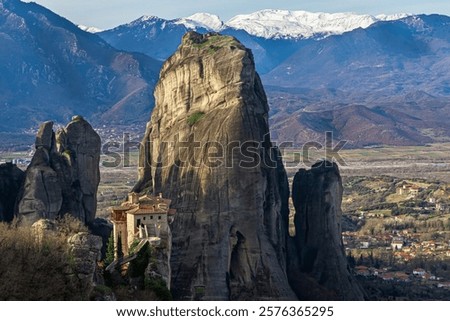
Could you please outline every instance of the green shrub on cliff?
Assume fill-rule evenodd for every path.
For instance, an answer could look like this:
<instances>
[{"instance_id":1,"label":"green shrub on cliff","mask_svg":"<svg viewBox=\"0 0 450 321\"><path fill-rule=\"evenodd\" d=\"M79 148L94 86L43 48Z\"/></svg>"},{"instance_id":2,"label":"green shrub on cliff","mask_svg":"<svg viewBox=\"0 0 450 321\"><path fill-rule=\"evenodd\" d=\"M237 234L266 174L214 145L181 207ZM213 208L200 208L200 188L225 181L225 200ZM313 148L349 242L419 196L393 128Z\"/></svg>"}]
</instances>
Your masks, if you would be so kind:
<instances>
[{"instance_id":1,"label":"green shrub on cliff","mask_svg":"<svg viewBox=\"0 0 450 321\"><path fill-rule=\"evenodd\" d=\"M192 126L196 123L201 119L202 119L205 114L204 112L196 112L187 117L187 123L191 126Z\"/></svg>"}]
</instances>

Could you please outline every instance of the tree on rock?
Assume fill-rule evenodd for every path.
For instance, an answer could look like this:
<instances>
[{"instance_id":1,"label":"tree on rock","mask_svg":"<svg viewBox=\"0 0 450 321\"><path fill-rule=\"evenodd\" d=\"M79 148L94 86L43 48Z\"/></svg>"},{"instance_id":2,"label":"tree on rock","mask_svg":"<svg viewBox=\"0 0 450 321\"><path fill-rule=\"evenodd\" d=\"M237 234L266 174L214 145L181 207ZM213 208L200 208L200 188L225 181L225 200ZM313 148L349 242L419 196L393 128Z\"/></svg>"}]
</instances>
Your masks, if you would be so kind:
<instances>
[{"instance_id":1,"label":"tree on rock","mask_svg":"<svg viewBox=\"0 0 450 321\"><path fill-rule=\"evenodd\" d=\"M113 233L112 232L108 240L106 255L104 263L105 263L105 266L107 266L113 262L115 258L114 239Z\"/></svg>"}]
</instances>

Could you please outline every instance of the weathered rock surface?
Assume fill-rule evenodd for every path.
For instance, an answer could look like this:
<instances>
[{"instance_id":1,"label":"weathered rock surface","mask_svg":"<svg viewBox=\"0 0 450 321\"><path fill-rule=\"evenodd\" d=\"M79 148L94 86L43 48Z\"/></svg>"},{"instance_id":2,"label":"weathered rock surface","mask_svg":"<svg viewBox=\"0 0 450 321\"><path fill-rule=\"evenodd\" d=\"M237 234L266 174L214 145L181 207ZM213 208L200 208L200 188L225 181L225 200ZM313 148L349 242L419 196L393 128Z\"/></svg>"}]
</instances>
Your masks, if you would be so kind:
<instances>
[{"instance_id":1,"label":"weathered rock surface","mask_svg":"<svg viewBox=\"0 0 450 321\"><path fill-rule=\"evenodd\" d=\"M53 123L54 122L48 121L42 124L39 129L36 137L35 144L35 148L38 149L42 147L43 148L49 151L52 149L54 140Z\"/></svg>"},{"instance_id":2,"label":"weathered rock surface","mask_svg":"<svg viewBox=\"0 0 450 321\"><path fill-rule=\"evenodd\" d=\"M74 216L79 218L83 222L89 223L94 220L97 206L97 191L100 180L100 172L99 167L101 143L101 139L89 123L80 116L75 116L71 122L64 128L58 130L56 137L57 148L58 152L68 160L71 171L72 183L71 181L72 193L69 192L66 199L73 202L66 210L71 213L76 212ZM68 177L64 176L64 180Z\"/></svg>"},{"instance_id":3,"label":"weathered rock surface","mask_svg":"<svg viewBox=\"0 0 450 321\"><path fill-rule=\"evenodd\" d=\"M96 217L89 225L89 230L93 235L100 236L102 239L103 244L102 251L102 257L106 256L107 243L113 229L113 226L111 222L103 218Z\"/></svg>"},{"instance_id":4,"label":"weathered rock surface","mask_svg":"<svg viewBox=\"0 0 450 321\"><path fill-rule=\"evenodd\" d=\"M155 278L160 278L165 281L166 284L170 291L172 273L171 268L172 240L172 237L170 229L168 235L162 235L161 242L165 246L157 246L152 248L152 257L154 258L154 262L150 262L146 270L146 277Z\"/></svg>"},{"instance_id":5,"label":"weathered rock surface","mask_svg":"<svg viewBox=\"0 0 450 321\"><path fill-rule=\"evenodd\" d=\"M81 232L74 235L68 239L69 249L69 254L73 259L72 271L74 275L78 280L82 288L85 289L93 286L95 273L97 268L97 263L101 258L102 241L101 237L92 235L86 232Z\"/></svg>"},{"instance_id":6,"label":"weathered rock surface","mask_svg":"<svg viewBox=\"0 0 450 321\"><path fill-rule=\"evenodd\" d=\"M36 150L31 162L26 171L26 175L24 185L22 189L23 193L18 204L18 212L22 223L28 225L32 224L41 218L48 219L55 219L58 215L63 202L61 181L59 181L57 172L51 167L51 158L55 152L55 136L53 130L53 122L49 121L41 124L35 141Z\"/></svg>"},{"instance_id":7,"label":"weathered rock surface","mask_svg":"<svg viewBox=\"0 0 450 321\"><path fill-rule=\"evenodd\" d=\"M52 122L42 123L36 138L36 151L26 173L26 177L19 198L17 213L23 224L31 225L41 218L54 219L68 213L87 224L93 221L95 217L97 188L100 180L99 167L100 149L101 145L100 138L88 122L79 116L75 116L72 121L55 136Z\"/></svg>"},{"instance_id":8,"label":"weathered rock surface","mask_svg":"<svg viewBox=\"0 0 450 321\"><path fill-rule=\"evenodd\" d=\"M173 242L171 262L172 274L171 289L176 299L195 299L200 292L204 300L289 299L296 298L288 283L286 273L287 205L289 192L284 168L278 158L278 151L272 148L268 125L268 105L260 79L255 70L252 53L232 37L209 34L204 36L191 31L183 37L182 43L175 54L164 64L155 92L156 104L144 138L141 152L139 181L134 191L161 193L172 201L172 206L178 210L172 228ZM246 153L234 152L230 148L248 141Z\"/></svg>"},{"instance_id":9,"label":"weathered rock surface","mask_svg":"<svg viewBox=\"0 0 450 321\"><path fill-rule=\"evenodd\" d=\"M293 246L290 250L288 271L291 284L300 299L327 300L362 300L364 296L361 289L352 275L347 262L341 236L341 205L343 188L338 166L334 163L323 161L312 166L311 170L300 169L294 177L292 197L296 212L294 221L296 233L293 242Z\"/></svg>"},{"instance_id":10,"label":"weathered rock surface","mask_svg":"<svg viewBox=\"0 0 450 321\"><path fill-rule=\"evenodd\" d=\"M0 222L4 221L9 222L14 218L14 209L19 191L22 184L25 176L24 172L15 165L11 163L7 163L5 164L0 164Z\"/></svg>"}]
</instances>

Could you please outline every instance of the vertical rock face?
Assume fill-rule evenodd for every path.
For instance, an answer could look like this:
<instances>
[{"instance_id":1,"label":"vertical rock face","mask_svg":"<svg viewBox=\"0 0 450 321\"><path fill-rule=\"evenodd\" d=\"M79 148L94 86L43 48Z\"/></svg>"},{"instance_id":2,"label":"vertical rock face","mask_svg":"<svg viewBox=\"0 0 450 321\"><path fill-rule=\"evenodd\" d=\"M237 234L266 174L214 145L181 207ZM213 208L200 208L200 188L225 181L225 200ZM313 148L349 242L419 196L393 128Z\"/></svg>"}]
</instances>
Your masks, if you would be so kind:
<instances>
[{"instance_id":1,"label":"vertical rock face","mask_svg":"<svg viewBox=\"0 0 450 321\"><path fill-rule=\"evenodd\" d=\"M162 193L164 197L171 199L177 214L172 226L173 242L171 262L172 272L172 291L176 299L234 300L257 299L295 299L286 277L287 203L289 193L286 175L277 150L273 148L268 133L268 106L264 90L255 69L252 54L234 38L215 34L201 35L191 31L183 37L182 43L176 52L163 66L155 92L156 104L141 147L140 170L139 181L134 190L140 192Z\"/></svg>"},{"instance_id":2,"label":"vertical rock face","mask_svg":"<svg viewBox=\"0 0 450 321\"><path fill-rule=\"evenodd\" d=\"M100 138L91 125L80 116L75 116L69 124L64 128L58 130L56 137L57 149L58 153L64 156L68 163L71 170L71 181L68 180L69 176L64 173L64 165L67 163L61 164L60 177L65 181L64 188L65 201L61 210L71 213L85 223L90 223L94 220L97 206L97 191L100 180L100 172L99 167L101 144ZM69 184L70 183L71 189L67 188ZM54 165L58 167L59 163Z\"/></svg>"},{"instance_id":3,"label":"vertical rock face","mask_svg":"<svg viewBox=\"0 0 450 321\"><path fill-rule=\"evenodd\" d=\"M41 218L48 219L53 219L57 217L62 205L62 189L61 182L59 181L57 172L51 167L51 162L56 152L55 141L55 136L52 128L54 122L45 122L40 127L35 141L36 150L31 162L26 171L26 178L22 189L23 195L20 197L18 205L18 213L22 223L28 225L32 224Z\"/></svg>"},{"instance_id":4,"label":"vertical rock face","mask_svg":"<svg viewBox=\"0 0 450 321\"><path fill-rule=\"evenodd\" d=\"M30 225L42 218L53 219L68 213L86 223L90 223L95 219L96 205L96 195L100 178L99 169L100 147L100 138L88 122L79 116L75 116L72 121L55 136L52 122L47 122L41 125L36 140L36 151L26 173L26 177L19 197L18 210L18 215L23 224Z\"/></svg>"},{"instance_id":5,"label":"vertical rock face","mask_svg":"<svg viewBox=\"0 0 450 321\"><path fill-rule=\"evenodd\" d=\"M24 172L15 165L10 163L0 164L0 222L9 222L13 220L14 214L14 209L18 193L25 177Z\"/></svg>"},{"instance_id":6,"label":"vertical rock face","mask_svg":"<svg viewBox=\"0 0 450 321\"><path fill-rule=\"evenodd\" d=\"M314 165L310 170L300 169L294 178L292 196L295 208L295 226L296 232L293 248L290 252L289 276L293 288L301 299L363 300L363 292L353 277L348 266L341 238L341 205L343 188L338 166L334 163L324 161Z\"/></svg>"}]
</instances>

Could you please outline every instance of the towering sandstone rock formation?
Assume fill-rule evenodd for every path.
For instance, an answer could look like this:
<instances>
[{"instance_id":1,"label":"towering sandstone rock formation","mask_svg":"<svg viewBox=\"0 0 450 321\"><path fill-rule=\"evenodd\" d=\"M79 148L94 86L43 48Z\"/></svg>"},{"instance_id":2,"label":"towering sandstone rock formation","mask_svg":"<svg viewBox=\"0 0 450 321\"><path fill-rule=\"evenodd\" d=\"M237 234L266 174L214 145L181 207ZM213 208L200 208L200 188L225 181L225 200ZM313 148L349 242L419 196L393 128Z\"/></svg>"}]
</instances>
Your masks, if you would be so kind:
<instances>
[{"instance_id":1,"label":"towering sandstone rock formation","mask_svg":"<svg viewBox=\"0 0 450 321\"><path fill-rule=\"evenodd\" d=\"M55 136L52 122L42 123L36 138L36 150L31 163L27 169L25 181L19 196L18 209L18 216L23 224L30 225L42 218L53 219L68 213L87 224L94 221L96 209L96 197L98 185L100 180L99 163L101 143L100 138L88 122L80 116L75 116L71 122L64 128L59 130Z\"/></svg>"},{"instance_id":2,"label":"towering sandstone rock formation","mask_svg":"<svg viewBox=\"0 0 450 321\"><path fill-rule=\"evenodd\" d=\"M172 290L175 298L182 299L238 300L251 299L295 299L286 277L286 249L288 210L287 203L289 194L286 175L279 159L277 150L272 148L268 125L268 106L264 90L255 69L252 54L232 37L210 34L204 36L191 31L183 37L182 43L175 54L164 64L155 92L156 104L143 141L140 163L140 179L134 191L159 193L172 200L172 207L177 208L177 216L172 227L173 243L171 262L172 270ZM235 147L246 142L241 151Z\"/></svg>"},{"instance_id":3,"label":"towering sandstone rock formation","mask_svg":"<svg viewBox=\"0 0 450 321\"><path fill-rule=\"evenodd\" d=\"M295 208L295 226L296 234L294 240L295 245L289 256L289 270L290 282L300 299L304 298L308 299L363 300L363 292L350 272L342 244L341 231L341 205L343 189L340 175L337 165L326 161L315 164L310 170L300 169L294 177L292 195Z\"/></svg>"}]
</instances>

